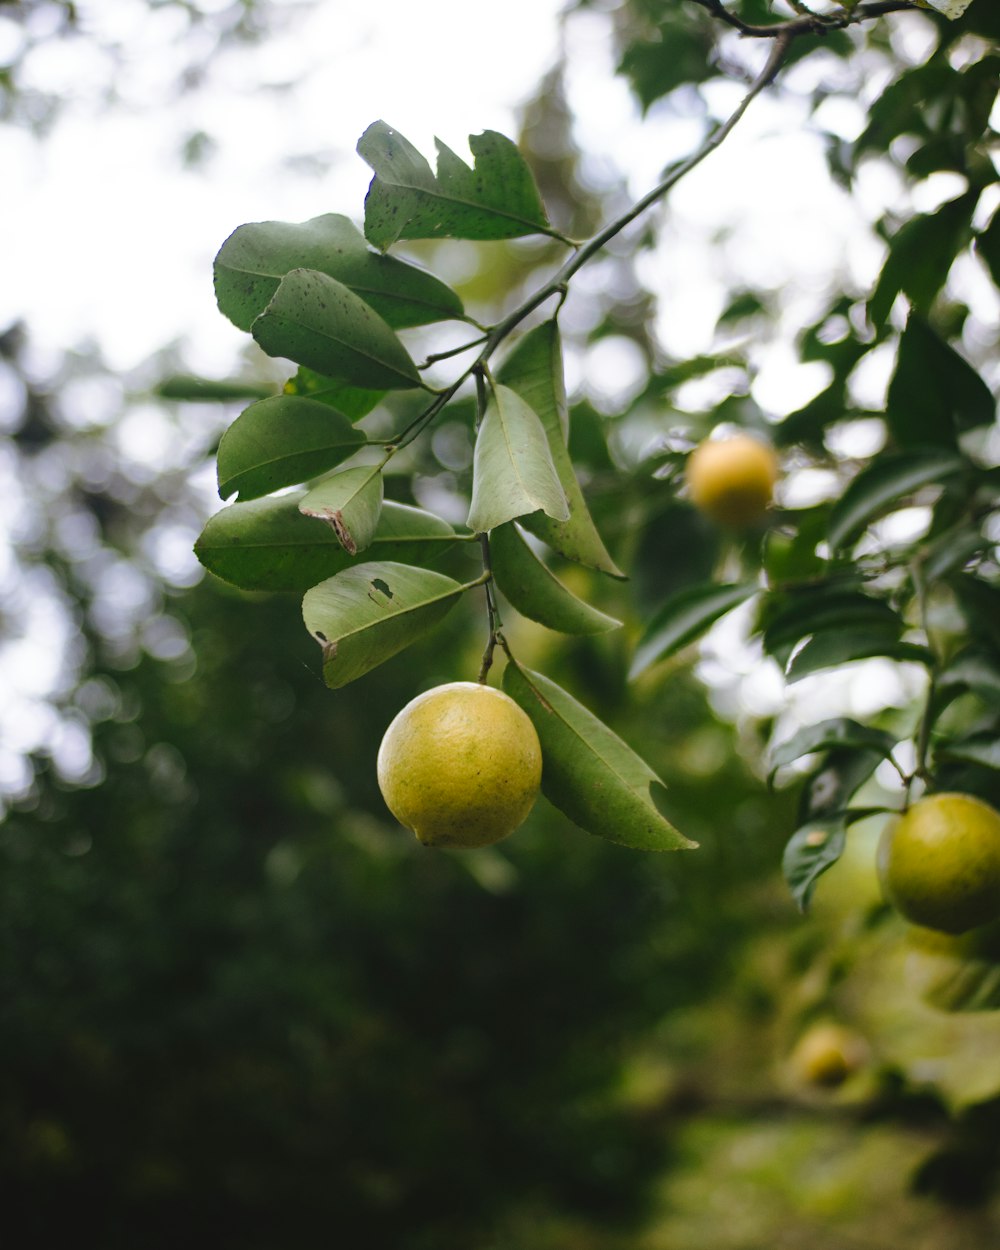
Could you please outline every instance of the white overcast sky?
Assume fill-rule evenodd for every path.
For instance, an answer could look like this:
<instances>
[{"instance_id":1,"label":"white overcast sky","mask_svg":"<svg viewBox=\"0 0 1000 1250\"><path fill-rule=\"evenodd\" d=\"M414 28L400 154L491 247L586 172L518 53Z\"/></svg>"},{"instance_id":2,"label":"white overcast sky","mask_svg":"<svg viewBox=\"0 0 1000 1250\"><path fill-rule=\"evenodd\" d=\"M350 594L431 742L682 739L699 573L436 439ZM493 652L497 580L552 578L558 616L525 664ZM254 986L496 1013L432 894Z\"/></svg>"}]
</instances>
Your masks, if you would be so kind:
<instances>
[{"instance_id":1,"label":"white overcast sky","mask_svg":"<svg viewBox=\"0 0 1000 1250\"><path fill-rule=\"evenodd\" d=\"M110 110L97 102L108 72L92 41L40 48L29 66L31 81L70 100L53 132L40 144L26 133L0 127L0 158L7 173L0 222L6 252L0 289L0 326L25 316L38 343L64 349L93 334L115 368L130 369L165 343L185 335L191 364L209 374L222 374L245 340L215 309L211 283L211 258L230 231L245 220L298 220L336 210L360 220L369 171L352 149L369 122L382 116L429 154L435 133L461 152L468 132L491 128L514 133L518 108L555 60L562 0L506 0L502 6L459 0L380 0L378 6L329 0L294 19L294 4L277 8L290 18L284 29L255 47L230 50L213 64L209 85L164 107L164 91L177 72L178 15L166 9L152 15L143 0L81 0L84 29L122 42L121 105ZM803 111L763 99L728 143L677 191L670 207L672 225L660 250L645 262L647 279L662 293L661 332L676 354L703 350L720 306L722 270L736 259L752 277L814 289L832 264L864 268L874 262L870 237L856 229L857 211L829 185L819 144ZM568 26L569 90L581 145L595 162L618 165L637 196L655 182L664 164L686 154L697 139L699 120L656 108L642 120L623 81L614 77L610 18L596 11L576 17ZM219 146L204 170L181 171L175 158L179 134L207 131ZM276 168L284 157L329 153L331 165L324 175ZM739 232L723 254L699 249L719 225L736 222ZM864 113L845 103L834 120L850 137ZM720 84L716 106L720 115L736 104L742 87ZM12 22L0 18L0 51L18 36ZM790 386L787 360L779 371Z\"/></svg>"}]
</instances>

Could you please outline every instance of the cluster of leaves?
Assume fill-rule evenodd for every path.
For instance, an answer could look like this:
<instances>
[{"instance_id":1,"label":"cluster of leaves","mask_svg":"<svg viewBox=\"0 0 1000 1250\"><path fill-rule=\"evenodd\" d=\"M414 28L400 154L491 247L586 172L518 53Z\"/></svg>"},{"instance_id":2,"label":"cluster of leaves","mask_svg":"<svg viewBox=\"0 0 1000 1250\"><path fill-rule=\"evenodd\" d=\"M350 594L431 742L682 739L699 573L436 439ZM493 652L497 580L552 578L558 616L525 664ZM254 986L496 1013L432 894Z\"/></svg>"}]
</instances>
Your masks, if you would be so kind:
<instances>
[{"instance_id":1,"label":"cluster of leaves","mask_svg":"<svg viewBox=\"0 0 1000 1250\"><path fill-rule=\"evenodd\" d=\"M305 626L322 646L324 679L334 690L360 677L427 634L471 589L484 586L491 629L483 676L496 643L510 650L499 626L494 585L520 614L553 630L584 636L614 629L621 623L577 597L541 560L527 534L567 559L616 578L621 576L590 515L570 454L560 335L555 317L538 323L512 345L494 373L489 363L493 351L541 300L537 296L496 328L479 327L451 288L417 266L384 253L397 240L452 238L493 241L538 234L555 237L530 170L514 143L494 131L470 137L474 168L439 142L437 171L397 132L379 121L364 133L357 149L375 172L365 204L365 236L345 217L331 213L300 225L257 223L239 227L220 250L214 270L219 307L269 354L300 366L281 394L252 403L225 432L217 452L220 495L238 500L211 518L195 549L211 571L245 589L301 591ZM658 778L628 746L563 689L509 659L503 684L536 724L543 747L546 796L587 830L645 850L689 846L653 804L650 787ZM476 382L475 446L467 524L460 528L412 503L385 497L386 467L451 405L464 403L460 389ZM396 332L446 321L466 322L479 332L468 348L483 345L473 364L443 389L432 387ZM392 436L370 438L357 423L397 392L414 402L415 415ZM483 556L482 572L458 578L433 567L470 542Z\"/></svg>"},{"instance_id":2,"label":"cluster of leaves","mask_svg":"<svg viewBox=\"0 0 1000 1250\"><path fill-rule=\"evenodd\" d=\"M524 616L563 633L598 634L619 623L573 595L538 556L539 540L560 557L617 577L621 572L593 523L574 468L556 317L507 340L545 300L558 296L594 247L574 245L551 225L528 167L512 143L492 132L470 139L474 168L439 143L437 172L399 134L378 122L360 139L359 152L374 170L362 236L345 218L330 214L298 227L266 222L239 228L218 254L216 283L221 309L266 351L300 366L282 394L251 406L228 431L219 449L220 492L240 499L211 519L197 547L205 566L243 588L303 591L305 625L322 645L326 681L335 688L364 674L431 629L473 587L484 587L491 632L484 672L497 642L509 653L504 685L536 721L545 754L545 793L589 831L645 849L686 845L651 803L649 768L566 692L515 662L499 625L495 588ZM996 405L980 368L988 354L962 333L972 314L948 282L957 258L979 257L997 281L998 262L990 110L998 85L994 13L987 9L958 23L921 16L938 27L936 46L923 65L898 70L854 144L829 147L834 174L849 183L869 158L894 161L911 184L943 171L964 179L960 194L932 212L877 223L888 245L881 273L868 291L840 291L798 338L800 359L825 365L829 381L811 403L766 428L793 467L820 466L836 474L838 494L808 508L775 510L758 533L737 546L740 576L713 576L730 544L691 510L679 491L691 422L667 451L606 482L599 499L603 515L621 518L634 500L656 499L636 551L641 601L643 547L696 549L657 600L631 660L633 680L688 647L729 611L753 599L754 636L790 682L873 656L925 668L927 703L914 726L874 727L841 717L809 726L774 750L773 769L816 756L784 863L795 901L807 907L818 877L840 857L850 822L873 811L855 798L882 760L892 761L904 787L952 785L996 800L996 692L1000 683L997 619L1000 579L994 548L998 485L987 445ZM573 259L501 321L485 327L465 312L457 294L423 270L384 252L399 240L502 240L533 235L578 248ZM621 63L645 107L713 73L705 40L717 39L722 6L700 2L664 13L636 2ZM476 432L470 503L464 528L384 492L390 462L436 421L460 415ZM856 23L909 5L842 6L837 16L773 22L765 6L748 4L725 12L744 35L781 37L786 62L818 47L843 57L861 52ZM474 326L473 363L442 388L425 381L427 366L459 353L450 348L417 365L395 332L449 320ZM872 352L896 355L883 412L858 406L851 380ZM648 405L690 379L732 365L720 354L659 369L635 405ZM861 458L841 450L853 421L875 419L885 435L882 451ZM706 423L766 424L748 397L736 395L706 415ZM739 292L720 325L758 325L767 301ZM471 546L483 550L482 571L463 578L428 566L461 560ZM896 541L884 518L922 508L925 528ZM386 435L377 423L387 410L399 415L397 432ZM684 48L705 71L700 77L678 66ZM913 737L915 765L897 748ZM459 392L476 384L474 405Z\"/></svg>"},{"instance_id":3,"label":"cluster of leaves","mask_svg":"<svg viewBox=\"0 0 1000 1250\"><path fill-rule=\"evenodd\" d=\"M897 71L870 109L866 126L853 143L830 142L831 171L850 188L868 161L889 162L907 188L944 173L956 182L955 196L933 210L875 223L887 246L882 268L870 290L835 291L826 309L798 335L799 359L823 364L829 380L813 401L767 428L792 467L818 466L836 474L836 492L811 508L775 510L766 529L739 549L743 576L722 582L693 577L662 602L635 654L634 675L683 649L733 608L752 600L753 634L790 683L873 655L925 668L928 697L915 724L874 727L841 717L806 726L771 753L774 772L805 756L816 759L802 792L799 822L783 862L794 898L806 908L820 874L841 857L849 823L873 811L854 798L884 759L892 761L908 794L916 784L974 792L995 803L1000 796L997 697L1000 686L1000 572L995 549L1000 477L994 464L996 404L989 384L992 335L976 318L956 274L974 262L1000 286L1000 215L996 211L997 172L989 154L996 137L989 120L1000 82L996 10L976 5L958 23L932 18L937 42L924 63ZM645 73L664 41L689 48L706 33L692 10L677 10L654 32L635 21L621 63L646 106L674 89L669 75ZM851 382L870 357L892 352L894 361L883 410L873 412L858 404ZM881 427L882 448L870 457L846 453L855 421ZM765 301L743 293L719 324L761 325ZM749 401L716 413L725 420L762 424ZM886 38L876 33L865 48L825 40L826 52L871 54ZM682 455L666 455L660 473L677 481ZM906 537L886 519L910 509ZM762 20L751 4L737 9L747 23ZM913 767L898 747L910 737L916 758ZM834 93L825 87L814 93L817 106Z\"/></svg>"}]
</instances>

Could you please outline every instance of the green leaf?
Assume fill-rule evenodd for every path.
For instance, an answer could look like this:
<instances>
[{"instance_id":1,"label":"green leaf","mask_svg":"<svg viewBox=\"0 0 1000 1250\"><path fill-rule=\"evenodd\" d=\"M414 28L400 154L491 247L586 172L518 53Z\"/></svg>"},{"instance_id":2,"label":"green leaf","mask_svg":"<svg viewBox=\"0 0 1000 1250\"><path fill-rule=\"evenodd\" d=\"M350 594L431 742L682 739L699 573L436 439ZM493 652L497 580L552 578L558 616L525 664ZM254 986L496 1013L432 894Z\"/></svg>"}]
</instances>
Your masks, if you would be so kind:
<instances>
[{"instance_id":1,"label":"green leaf","mask_svg":"<svg viewBox=\"0 0 1000 1250\"><path fill-rule=\"evenodd\" d=\"M513 521L492 530L490 537L492 568L496 584L515 609L524 616L554 630L570 634L593 634L619 628L621 622L599 611L572 593L550 571L531 549Z\"/></svg>"},{"instance_id":2,"label":"green leaf","mask_svg":"<svg viewBox=\"0 0 1000 1250\"><path fill-rule=\"evenodd\" d=\"M464 317L464 309L457 294L431 274L402 261L371 251L357 227L345 216L329 213L299 224L269 221L242 225L225 241L214 263L215 290L220 310L237 326L246 331L271 300L282 278L294 268L319 271L341 282L363 299L393 328L404 328Z\"/></svg>"},{"instance_id":3,"label":"green leaf","mask_svg":"<svg viewBox=\"0 0 1000 1250\"><path fill-rule=\"evenodd\" d=\"M868 524L891 505L908 496L922 486L941 483L965 470L969 463L960 455L939 449L925 448L880 455L852 481L831 511L827 538L832 548L841 549L860 535Z\"/></svg>"},{"instance_id":4,"label":"green leaf","mask_svg":"<svg viewBox=\"0 0 1000 1250\"><path fill-rule=\"evenodd\" d=\"M836 747L829 750L822 763L808 778L803 788L799 809L799 825L835 817L848 817L848 805L851 798L872 775L884 758L882 751L855 747Z\"/></svg>"},{"instance_id":5,"label":"green leaf","mask_svg":"<svg viewBox=\"0 0 1000 1250\"><path fill-rule=\"evenodd\" d=\"M274 388L270 383L257 383L239 379L208 379L192 375L176 374L163 379L153 387L153 393L160 398L173 401L215 403L262 399L272 395Z\"/></svg>"},{"instance_id":6,"label":"green leaf","mask_svg":"<svg viewBox=\"0 0 1000 1250\"><path fill-rule=\"evenodd\" d=\"M343 382L301 366L294 376L285 383L283 390L286 395L309 398L334 408L346 415L354 422L366 415L384 398L386 391L381 389L373 390L350 386Z\"/></svg>"},{"instance_id":7,"label":"green leaf","mask_svg":"<svg viewBox=\"0 0 1000 1250\"><path fill-rule=\"evenodd\" d=\"M527 528L565 558L619 578L625 577L609 554L588 510L567 445L569 421L563 372L561 343L557 322L553 319L534 328L522 337L497 373L498 380L519 394L541 420L555 468L569 507L569 517L561 521L537 511L523 522Z\"/></svg>"},{"instance_id":8,"label":"green leaf","mask_svg":"<svg viewBox=\"0 0 1000 1250\"><path fill-rule=\"evenodd\" d=\"M879 629L898 639L904 628L904 621L887 603L856 590L842 588L839 584L830 582L768 594L761 606L759 626L765 651L785 667L797 643L808 635L851 626Z\"/></svg>"},{"instance_id":9,"label":"green leaf","mask_svg":"<svg viewBox=\"0 0 1000 1250\"><path fill-rule=\"evenodd\" d=\"M794 530L790 534L777 526L768 529L765 539L763 562L768 581L772 584L815 578L821 573L825 565L823 557L817 554L817 546L826 539L829 508L822 504L796 516Z\"/></svg>"},{"instance_id":10,"label":"green leaf","mask_svg":"<svg viewBox=\"0 0 1000 1250\"><path fill-rule=\"evenodd\" d=\"M268 355L284 357L360 388L390 390L422 386L421 379L413 361L386 322L350 289L334 279L311 269L293 269L282 279L266 310L253 322L252 335Z\"/></svg>"},{"instance_id":11,"label":"green leaf","mask_svg":"<svg viewBox=\"0 0 1000 1250\"><path fill-rule=\"evenodd\" d=\"M352 560L337 539L333 529L301 514L297 508L305 493L298 493L230 505L210 518L194 549L201 563L218 577L245 590L301 592L351 565ZM448 523L423 510L390 501L384 504L368 556L422 566L436 559L459 539Z\"/></svg>"},{"instance_id":12,"label":"green leaf","mask_svg":"<svg viewBox=\"0 0 1000 1250\"><path fill-rule=\"evenodd\" d=\"M955 739L939 744L935 750L935 759L941 761L962 761L976 764L993 769L1000 770L1000 741L994 733L977 733L961 739Z\"/></svg>"},{"instance_id":13,"label":"green leaf","mask_svg":"<svg viewBox=\"0 0 1000 1250\"><path fill-rule=\"evenodd\" d=\"M383 504L383 482L380 464L346 470L329 477L307 492L299 503L299 511L305 516L325 521L349 555L355 555L369 546L374 536Z\"/></svg>"},{"instance_id":14,"label":"green leaf","mask_svg":"<svg viewBox=\"0 0 1000 1250\"><path fill-rule=\"evenodd\" d=\"M972 215L979 192L965 194L944 204L933 213L911 217L892 238L889 253L868 306L869 316L878 327L884 324L897 294L901 291L907 295L916 311L925 315L944 284L956 256L968 243Z\"/></svg>"},{"instance_id":15,"label":"green leaf","mask_svg":"<svg viewBox=\"0 0 1000 1250\"><path fill-rule=\"evenodd\" d=\"M843 816L810 821L797 830L786 845L782 862L783 873L797 907L803 912L807 912L818 878L841 858L846 842L846 820Z\"/></svg>"},{"instance_id":16,"label":"green leaf","mask_svg":"<svg viewBox=\"0 0 1000 1250\"><path fill-rule=\"evenodd\" d=\"M347 417L328 406L309 400L276 395L248 407L223 435L218 452L219 495L225 499L237 490L241 500L252 499L320 475L345 460L366 442L364 435L355 429Z\"/></svg>"},{"instance_id":17,"label":"green leaf","mask_svg":"<svg viewBox=\"0 0 1000 1250\"><path fill-rule=\"evenodd\" d=\"M975 648L969 648L960 652L938 673L937 688L944 693L953 691L970 690L987 703L1000 703L1000 663L995 656Z\"/></svg>"},{"instance_id":18,"label":"green leaf","mask_svg":"<svg viewBox=\"0 0 1000 1250\"><path fill-rule=\"evenodd\" d=\"M948 584L953 590L972 637L978 640L1000 653L1000 586L970 574L958 574L948 578Z\"/></svg>"},{"instance_id":19,"label":"green leaf","mask_svg":"<svg viewBox=\"0 0 1000 1250\"><path fill-rule=\"evenodd\" d=\"M770 760L771 768L768 779L770 786L779 769L803 756L836 748L858 748L876 751L884 758L890 758L896 745L896 738L884 731L864 725L849 718L840 717L830 719L804 728L772 750Z\"/></svg>"},{"instance_id":20,"label":"green leaf","mask_svg":"<svg viewBox=\"0 0 1000 1250\"><path fill-rule=\"evenodd\" d=\"M578 825L592 834L640 850L673 850L695 847L660 814L652 800L650 788L663 782L633 750L596 717L551 680L511 662L504 671L503 688L531 718L540 739L543 756L542 790L548 800Z\"/></svg>"},{"instance_id":21,"label":"green leaf","mask_svg":"<svg viewBox=\"0 0 1000 1250\"><path fill-rule=\"evenodd\" d=\"M887 393L886 420L894 440L900 447L956 447L958 433L965 429L992 424L995 417L995 402L988 386L968 362L938 336L922 318L915 313L910 316L900 340L897 363Z\"/></svg>"},{"instance_id":22,"label":"green leaf","mask_svg":"<svg viewBox=\"0 0 1000 1250\"><path fill-rule=\"evenodd\" d=\"M717 620L753 595L759 588L753 583L712 584L689 587L670 597L653 617L638 645L629 673L629 678L634 679L655 663L673 654L700 636Z\"/></svg>"},{"instance_id":23,"label":"green leaf","mask_svg":"<svg viewBox=\"0 0 1000 1250\"><path fill-rule=\"evenodd\" d=\"M786 677L789 682L795 682L817 671L865 658L886 657L900 661L930 664L934 662L933 654L925 647L897 640L895 629L873 626L824 631L815 634L794 654L786 670Z\"/></svg>"},{"instance_id":24,"label":"green leaf","mask_svg":"<svg viewBox=\"0 0 1000 1250\"><path fill-rule=\"evenodd\" d=\"M468 139L476 164L472 170L438 139L438 169L436 177L427 161L404 137L380 120L364 131L356 150L375 172L365 202L365 236L382 251L399 239L460 238L479 240L507 239L535 233L552 234L532 173L514 143L492 130Z\"/></svg>"},{"instance_id":25,"label":"green leaf","mask_svg":"<svg viewBox=\"0 0 1000 1250\"><path fill-rule=\"evenodd\" d=\"M975 243L975 249L987 264L995 285L1000 288L1000 210L996 210L986 228L977 237Z\"/></svg>"},{"instance_id":26,"label":"green leaf","mask_svg":"<svg viewBox=\"0 0 1000 1250\"><path fill-rule=\"evenodd\" d=\"M473 489L468 524L476 533L491 530L515 518L542 509L547 515L565 521L569 515L568 505L553 464L546 437L539 418L517 393L499 384L494 389L476 440L473 470Z\"/></svg>"},{"instance_id":27,"label":"green leaf","mask_svg":"<svg viewBox=\"0 0 1000 1250\"><path fill-rule=\"evenodd\" d=\"M367 673L431 631L457 602L467 587L440 573L391 562L365 562L349 568L309 590L303 598L303 617L307 630L322 644L324 681L335 690Z\"/></svg>"}]
</instances>

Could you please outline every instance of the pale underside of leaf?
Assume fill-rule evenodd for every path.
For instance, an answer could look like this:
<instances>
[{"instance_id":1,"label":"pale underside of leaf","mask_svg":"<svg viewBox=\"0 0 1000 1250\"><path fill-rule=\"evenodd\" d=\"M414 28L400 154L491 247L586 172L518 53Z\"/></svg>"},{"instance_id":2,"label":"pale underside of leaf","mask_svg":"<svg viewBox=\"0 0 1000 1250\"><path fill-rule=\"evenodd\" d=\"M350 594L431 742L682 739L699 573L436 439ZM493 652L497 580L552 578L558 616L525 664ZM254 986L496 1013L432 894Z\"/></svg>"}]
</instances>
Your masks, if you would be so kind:
<instances>
[{"instance_id":1,"label":"pale underside of leaf","mask_svg":"<svg viewBox=\"0 0 1000 1250\"><path fill-rule=\"evenodd\" d=\"M564 520L569 516L568 505L554 466L543 428L537 415L514 391L502 386L496 386L476 439L473 472L473 490L468 523L475 533L486 532L515 518L540 510L557 519Z\"/></svg>"},{"instance_id":2,"label":"pale underside of leaf","mask_svg":"<svg viewBox=\"0 0 1000 1250\"><path fill-rule=\"evenodd\" d=\"M308 492L299 504L299 510L305 516L321 520L329 524L337 538L348 554L354 555L369 546L375 534L383 503L384 489L380 465L345 470L324 480Z\"/></svg>"},{"instance_id":3,"label":"pale underside of leaf","mask_svg":"<svg viewBox=\"0 0 1000 1250\"><path fill-rule=\"evenodd\" d=\"M619 578L625 576L610 556L587 507L567 446L567 436L569 419L563 372L561 341L557 323L552 319L534 328L522 337L498 372L498 380L519 394L541 419L557 475L567 500L569 515L565 522L538 512L523 521L527 528L565 558Z\"/></svg>"}]
</instances>

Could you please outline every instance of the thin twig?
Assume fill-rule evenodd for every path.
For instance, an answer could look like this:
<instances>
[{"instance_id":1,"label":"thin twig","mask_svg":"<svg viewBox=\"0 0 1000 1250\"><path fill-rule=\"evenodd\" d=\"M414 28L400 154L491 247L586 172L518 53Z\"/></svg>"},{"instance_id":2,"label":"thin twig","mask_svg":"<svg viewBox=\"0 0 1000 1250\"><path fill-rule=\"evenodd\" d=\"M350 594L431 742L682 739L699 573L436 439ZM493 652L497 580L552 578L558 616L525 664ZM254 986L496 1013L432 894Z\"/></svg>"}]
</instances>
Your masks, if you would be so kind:
<instances>
[{"instance_id":1,"label":"thin twig","mask_svg":"<svg viewBox=\"0 0 1000 1250\"><path fill-rule=\"evenodd\" d=\"M725 7L721 0L690 0L695 4L709 12L712 17L735 29L744 36L756 38L777 38L783 35L822 34L837 30L894 12L918 8L911 0L875 0L871 3L857 5L852 9L843 9L841 13L825 15L804 13L795 18L764 25L749 23Z\"/></svg>"}]
</instances>

